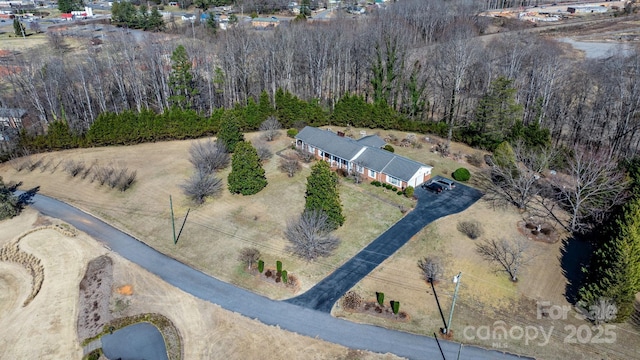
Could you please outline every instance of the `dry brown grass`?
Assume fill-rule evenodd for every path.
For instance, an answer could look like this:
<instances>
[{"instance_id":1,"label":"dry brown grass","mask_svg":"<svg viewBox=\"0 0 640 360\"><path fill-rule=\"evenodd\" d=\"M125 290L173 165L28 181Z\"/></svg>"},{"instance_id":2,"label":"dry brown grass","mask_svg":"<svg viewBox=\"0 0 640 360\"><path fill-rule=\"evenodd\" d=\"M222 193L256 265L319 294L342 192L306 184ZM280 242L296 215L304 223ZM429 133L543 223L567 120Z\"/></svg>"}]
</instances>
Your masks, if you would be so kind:
<instances>
[{"instance_id":1,"label":"dry brown grass","mask_svg":"<svg viewBox=\"0 0 640 360\"><path fill-rule=\"evenodd\" d=\"M56 231L44 230L28 234L20 243L23 250L42 259L47 274L41 291L27 307L20 306L30 291L30 274L18 264L0 262L0 359L55 359L82 358L82 353L76 331L78 307L78 286L90 260L107 253L114 260L114 285L112 289L112 309L118 317L154 312L164 315L178 327L184 346L183 359L212 359L217 358L240 359L278 358L301 359L346 359L355 354L359 360L391 360L399 357L351 350L344 347L292 333L279 329L222 309L218 306L196 298L179 290L114 253L110 253L100 244L81 233L74 237L67 237ZM28 210L18 217L0 222L0 244L7 243L14 239L7 237L27 231L38 218L38 214L32 210ZM118 290L129 286L136 290L130 295L119 294ZM116 309L117 300L122 300Z\"/></svg>"},{"instance_id":2,"label":"dry brown grass","mask_svg":"<svg viewBox=\"0 0 640 360\"><path fill-rule=\"evenodd\" d=\"M255 197L234 196L227 193L192 211L178 245L173 246L170 230L168 198L172 193L178 224L190 206L177 187L191 172L187 158L189 140L157 144L145 144L131 147L84 149L50 154L57 159L82 159L89 163L95 159L100 162L121 161L138 173L137 184L125 193L108 190L78 179L70 179L59 171L19 173L4 163L0 168L6 180L25 181L25 187L40 185L43 193L57 197L83 208L132 233L159 250L223 279L275 298L292 297L287 290L272 286L247 273L236 259L239 249L254 245L262 252L266 267L274 267L276 260L282 260L286 270L300 279L303 292L372 240L400 217L398 208L372 196L379 189L364 183L358 187L344 180L340 190L348 221L338 232L344 241L336 256L308 264L285 253L282 229L287 219L302 211L308 164L293 179L278 171L276 157L265 165L269 186ZM374 299L376 290L385 292L387 300L400 300L401 310L408 313L410 321L401 323L353 313L348 314L337 308L333 313L356 321L371 323L417 333L431 334L442 326L431 289L421 276L416 262L423 256L438 254L445 258L447 279L462 270L462 281L453 321L454 328L462 329L468 325L490 325L500 319L512 325L535 321L535 300L546 300L558 305L568 305L563 295L566 282L560 266L560 242L554 244L534 243L533 250L537 255L531 264L523 270L517 284L511 283L506 275L484 261L476 254L474 242L456 229L459 220L476 220L483 224L484 238L518 236L517 223L524 216L511 209L495 209L481 200L462 213L439 220L422 231L354 288L368 301ZM618 343L597 350L590 346L565 346L562 341L566 334L560 332L548 347L532 347L516 341L509 344L506 350L546 358L591 358L590 353L617 358L612 347L632 348L623 344L634 344L640 337L629 325L618 327ZM397 147L395 152L434 166L434 175L448 175L462 165L473 172L479 170L466 163L463 156L477 151L458 144L452 144L452 152L462 152L462 159L454 161L429 151L430 144L424 144L422 149ZM435 286L447 316L454 287L448 279ZM273 152L289 146L291 139L282 138L271 144ZM456 340L491 347L492 342L468 341L457 336ZM147 301L154 304L155 293L138 303L141 310ZM177 324L186 320L170 317ZM140 285L127 281L137 289ZM220 176L225 180L228 170ZM351 130L357 135L360 129ZM563 329L564 323L555 328Z\"/></svg>"},{"instance_id":3,"label":"dry brown grass","mask_svg":"<svg viewBox=\"0 0 640 360\"><path fill-rule=\"evenodd\" d=\"M278 170L278 160L275 156L264 165L269 185L261 192L253 196L232 195L225 189L221 195L196 208L182 193L179 185L190 176L192 169L188 159L188 151L191 141L175 141L126 147L82 149L46 154L55 164L69 159L102 165L113 163L137 171L136 183L126 192L107 189L87 179L73 178L61 171L61 166L52 173L53 166L45 171L16 171L15 166L25 159L18 159L13 165L3 164L0 168L6 181L23 181L23 188L40 187L40 192L63 200L98 216L133 235L159 250L219 278L274 298L292 297L291 292L258 281L244 270L237 257L242 248L252 246L260 249L266 266L275 266L276 259L283 261L283 268L300 280L301 292L309 288L355 254L402 216L397 206L373 197L345 180L340 188L346 219L346 224L336 232L343 241L334 256L307 263L285 251L286 241L282 233L287 220L298 215L303 209L306 178L310 172L309 164L291 178ZM189 207L191 211L177 245L173 244L171 231L169 199L172 194L177 229L181 224ZM290 145L291 140L283 136L276 141L268 143L274 153ZM217 174L225 183L230 168ZM250 139L258 134L249 134Z\"/></svg>"}]
</instances>

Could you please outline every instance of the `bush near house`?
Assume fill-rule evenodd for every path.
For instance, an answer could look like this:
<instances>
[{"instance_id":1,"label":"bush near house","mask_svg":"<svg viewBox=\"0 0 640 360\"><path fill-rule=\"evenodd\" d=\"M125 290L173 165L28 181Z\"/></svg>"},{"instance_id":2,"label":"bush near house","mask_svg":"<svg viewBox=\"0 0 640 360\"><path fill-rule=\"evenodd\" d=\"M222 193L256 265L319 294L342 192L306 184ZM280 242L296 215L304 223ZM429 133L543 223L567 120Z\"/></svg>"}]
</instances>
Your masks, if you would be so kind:
<instances>
[{"instance_id":1,"label":"bush near house","mask_svg":"<svg viewBox=\"0 0 640 360\"><path fill-rule=\"evenodd\" d=\"M452 175L454 179L458 181L465 182L469 180L471 176L471 175L468 169L464 168L459 168Z\"/></svg>"}]
</instances>

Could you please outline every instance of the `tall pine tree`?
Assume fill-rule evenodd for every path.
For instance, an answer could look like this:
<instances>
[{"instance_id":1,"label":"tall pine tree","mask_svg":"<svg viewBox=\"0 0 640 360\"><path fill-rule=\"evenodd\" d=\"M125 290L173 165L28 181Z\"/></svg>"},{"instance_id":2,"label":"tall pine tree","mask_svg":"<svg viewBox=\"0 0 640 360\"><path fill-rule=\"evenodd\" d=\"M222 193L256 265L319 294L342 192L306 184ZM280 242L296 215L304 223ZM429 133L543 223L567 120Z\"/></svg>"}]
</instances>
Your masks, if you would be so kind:
<instances>
[{"instance_id":1,"label":"tall pine tree","mask_svg":"<svg viewBox=\"0 0 640 360\"><path fill-rule=\"evenodd\" d=\"M172 93L169 99L172 106L176 106L183 109L190 109L193 105L193 99L199 93L195 87L194 77L191 68L191 63L186 50L181 44L174 51L171 56L172 66L172 70L169 77L169 83Z\"/></svg>"},{"instance_id":2,"label":"tall pine tree","mask_svg":"<svg viewBox=\"0 0 640 360\"><path fill-rule=\"evenodd\" d=\"M329 164L324 161L319 161L312 167L312 171L307 180L307 184L305 210L318 210L326 213L333 229L336 229L344 223L345 219L342 213L342 207L338 190L338 178L336 173L331 170Z\"/></svg>"},{"instance_id":3,"label":"tall pine tree","mask_svg":"<svg viewBox=\"0 0 640 360\"><path fill-rule=\"evenodd\" d=\"M267 184L264 170L261 164L256 149L250 143L243 141L235 144L235 151L232 158L232 169L228 177L228 188L230 192L234 194L251 195L255 194L262 190Z\"/></svg>"},{"instance_id":4,"label":"tall pine tree","mask_svg":"<svg viewBox=\"0 0 640 360\"><path fill-rule=\"evenodd\" d=\"M582 270L588 273L586 284L579 291L579 299L587 306L598 304L601 298L609 298L614 302L618 309L616 321L621 322L626 320L633 312L636 293L640 292L640 197L635 196L625 205L621 213L617 215L614 222L605 234L605 239L599 246L592 256L590 267Z\"/></svg>"},{"instance_id":5,"label":"tall pine tree","mask_svg":"<svg viewBox=\"0 0 640 360\"><path fill-rule=\"evenodd\" d=\"M475 121L470 125L469 129L470 139L467 140L473 145L492 150L508 136L508 131L514 126L521 116L522 112L522 106L515 101L516 90L513 86L513 81L504 77L499 77L491 83L491 87L488 93L481 98L476 108Z\"/></svg>"}]
</instances>

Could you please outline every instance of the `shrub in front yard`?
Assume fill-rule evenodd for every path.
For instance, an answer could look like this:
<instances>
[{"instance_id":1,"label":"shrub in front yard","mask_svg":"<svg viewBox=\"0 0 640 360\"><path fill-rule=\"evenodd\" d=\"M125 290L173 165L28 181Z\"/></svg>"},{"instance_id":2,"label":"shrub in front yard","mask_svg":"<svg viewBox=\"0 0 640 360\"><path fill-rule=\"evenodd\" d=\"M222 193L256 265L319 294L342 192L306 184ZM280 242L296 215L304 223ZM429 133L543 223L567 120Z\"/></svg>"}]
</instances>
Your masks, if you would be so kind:
<instances>
[{"instance_id":1,"label":"shrub in front yard","mask_svg":"<svg viewBox=\"0 0 640 360\"><path fill-rule=\"evenodd\" d=\"M483 235L483 230L481 224L477 221L473 220L471 221L460 221L457 225L457 229L471 239L476 239Z\"/></svg>"},{"instance_id":2,"label":"shrub in front yard","mask_svg":"<svg viewBox=\"0 0 640 360\"><path fill-rule=\"evenodd\" d=\"M386 144L383 148L383 149L388 151L392 153L396 152L395 151L395 149L390 144Z\"/></svg>"},{"instance_id":3,"label":"shrub in front yard","mask_svg":"<svg viewBox=\"0 0 640 360\"><path fill-rule=\"evenodd\" d=\"M392 308L394 314L397 315L399 311L399 309L400 303L397 301L391 301L390 304Z\"/></svg>"},{"instance_id":4,"label":"shrub in front yard","mask_svg":"<svg viewBox=\"0 0 640 360\"><path fill-rule=\"evenodd\" d=\"M287 136L291 138L293 138L298 134L298 130L294 128L290 128L292 129L287 130Z\"/></svg>"},{"instance_id":5,"label":"shrub in front yard","mask_svg":"<svg viewBox=\"0 0 640 360\"><path fill-rule=\"evenodd\" d=\"M357 293L354 291L349 291L344 295L342 300L342 304L344 308L352 310L357 309L362 305L363 301L362 297Z\"/></svg>"},{"instance_id":6,"label":"shrub in front yard","mask_svg":"<svg viewBox=\"0 0 640 360\"><path fill-rule=\"evenodd\" d=\"M414 194L415 188L411 186L407 186L407 188L405 188L404 193L407 198L411 198Z\"/></svg>"},{"instance_id":7,"label":"shrub in front yard","mask_svg":"<svg viewBox=\"0 0 640 360\"><path fill-rule=\"evenodd\" d=\"M471 176L470 171L465 168L458 168L458 169L454 171L453 176L454 179L458 181L465 182L469 180Z\"/></svg>"},{"instance_id":8,"label":"shrub in front yard","mask_svg":"<svg viewBox=\"0 0 640 360\"><path fill-rule=\"evenodd\" d=\"M382 292L376 292L376 295L377 301L380 306L384 306L384 293Z\"/></svg>"}]
</instances>

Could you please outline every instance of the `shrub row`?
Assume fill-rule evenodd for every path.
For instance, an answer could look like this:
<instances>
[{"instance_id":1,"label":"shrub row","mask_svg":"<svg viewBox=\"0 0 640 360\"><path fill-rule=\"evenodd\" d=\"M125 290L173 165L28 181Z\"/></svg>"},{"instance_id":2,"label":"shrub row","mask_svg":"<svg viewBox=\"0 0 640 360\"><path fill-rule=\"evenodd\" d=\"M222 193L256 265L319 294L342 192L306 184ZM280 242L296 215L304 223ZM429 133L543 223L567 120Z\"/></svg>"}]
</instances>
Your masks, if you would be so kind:
<instances>
[{"instance_id":1,"label":"shrub row","mask_svg":"<svg viewBox=\"0 0 640 360\"><path fill-rule=\"evenodd\" d=\"M275 96L275 107L273 107L267 94L263 92L258 102L250 98L245 106L236 105L233 109L217 109L209 116L204 116L194 111L176 108L166 109L159 114L149 109L138 111L129 110L118 113L106 112L99 115L86 132L79 129L73 129L64 121L59 121L49 124L47 134L34 136L25 131L21 132L19 148L25 149L31 152L40 152L82 147L117 145L126 145L166 140L196 138L216 134L221 120L229 116L241 119L241 128L244 132L257 130L262 122L270 116L275 116L284 128L299 129L306 125L316 126L331 125L391 129L420 133L432 133L442 136L446 136L446 124L439 122L427 122L412 120L394 110L384 102L372 104L366 102L362 97L347 94L340 99L331 114L322 108L316 99L305 101L286 91L278 90ZM297 130L290 130L286 133L293 138Z\"/></svg>"}]
</instances>

